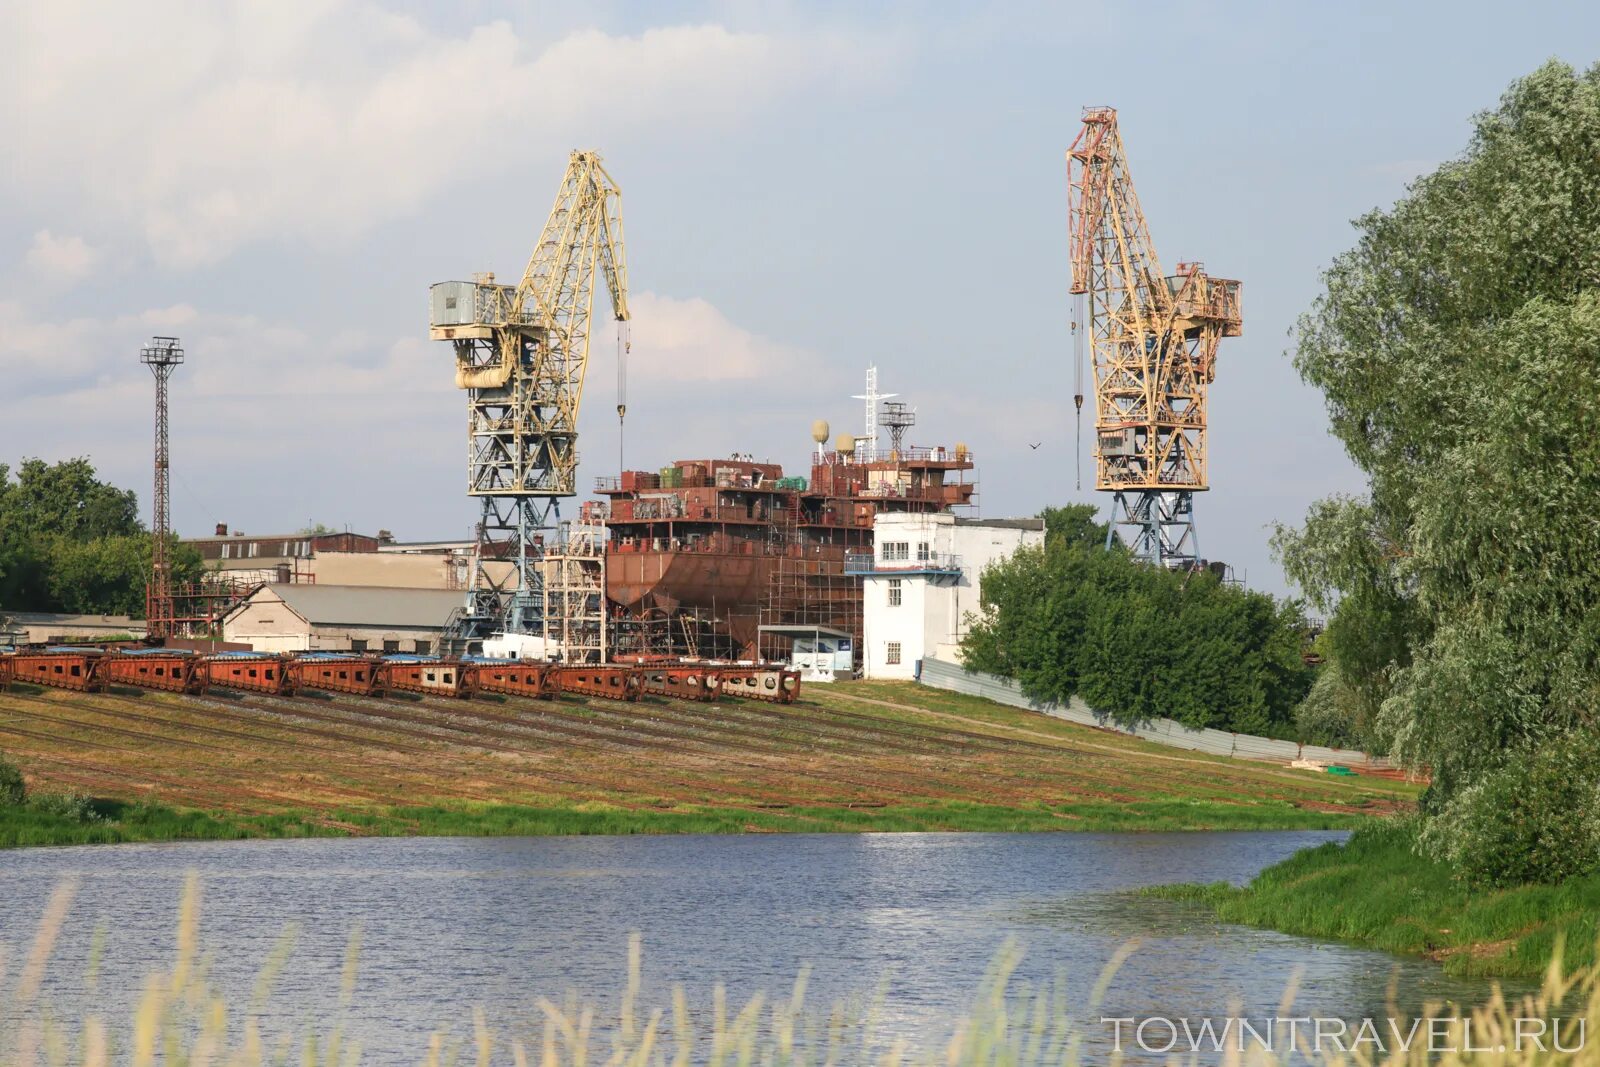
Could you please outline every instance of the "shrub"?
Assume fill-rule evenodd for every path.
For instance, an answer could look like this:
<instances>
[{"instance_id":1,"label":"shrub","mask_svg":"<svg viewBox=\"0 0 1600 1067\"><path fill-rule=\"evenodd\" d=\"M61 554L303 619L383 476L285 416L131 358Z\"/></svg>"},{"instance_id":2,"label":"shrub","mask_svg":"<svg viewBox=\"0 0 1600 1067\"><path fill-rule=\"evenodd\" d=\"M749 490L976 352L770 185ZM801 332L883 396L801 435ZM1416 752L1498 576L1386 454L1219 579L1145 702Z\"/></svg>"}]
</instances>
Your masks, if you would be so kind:
<instances>
[{"instance_id":1,"label":"shrub","mask_svg":"<svg viewBox=\"0 0 1600 1067\"><path fill-rule=\"evenodd\" d=\"M26 798L26 787L22 773L15 765L0 757L0 806L13 806L22 804Z\"/></svg>"},{"instance_id":2,"label":"shrub","mask_svg":"<svg viewBox=\"0 0 1600 1067\"><path fill-rule=\"evenodd\" d=\"M28 806L36 812L76 822L96 822L102 817L95 809L93 799L85 795L69 792L35 794L29 799Z\"/></svg>"},{"instance_id":3,"label":"shrub","mask_svg":"<svg viewBox=\"0 0 1600 1067\"><path fill-rule=\"evenodd\" d=\"M1472 782L1444 799L1422 829L1419 841L1422 852L1450 864L1465 879L1484 886L1506 886L1529 882L1554 882L1600 869L1600 741L1587 733L1555 735L1544 743L1519 750L1494 770L1477 776Z\"/></svg>"}]
</instances>

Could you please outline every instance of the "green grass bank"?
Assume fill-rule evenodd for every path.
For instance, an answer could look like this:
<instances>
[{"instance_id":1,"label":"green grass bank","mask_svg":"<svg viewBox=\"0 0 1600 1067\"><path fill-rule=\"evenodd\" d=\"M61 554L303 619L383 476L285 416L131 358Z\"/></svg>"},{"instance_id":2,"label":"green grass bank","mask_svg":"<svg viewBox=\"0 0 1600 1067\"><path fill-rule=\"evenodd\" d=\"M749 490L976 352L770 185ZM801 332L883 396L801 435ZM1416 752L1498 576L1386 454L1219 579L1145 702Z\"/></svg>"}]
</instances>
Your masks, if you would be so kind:
<instances>
[{"instance_id":1,"label":"green grass bank","mask_svg":"<svg viewBox=\"0 0 1600 1067\"><path fill-rule=\"evenodd\" d=\"M1390 952L1437 959L1448 973L1467 976L1534 977L1546 971L1559 945L1566 971L1593 966L1600 929L1600 874L1551 885L1527 885L1495 890L1474 889L1457 880L1448 866L1419 857L1411 848L1411 828L1404 820L1360 827L1344 845L1329 844L1304 851L1264 871L1247 886L1181 884L1148 888L1143 894L1204 903L1223 920L1300 935L1334 939Z\"/></svg>"},{"instance_id":2,"label":"green grass bank","mask_svg":"<svg viewBox=\"0 0 1600 1067\"><path fill-rule=\"evenodd\" d=\"M507 803L410 806L326 813L290 812L256 815L177 809L158 804L93 800L93 816L82 818L22 807L0 807L0 848L136 842L354 836L522 836L735 833L1142 831L1217 830L1350 829L1367 817L1345 813L1308 811L1285 804L1248 806L1192 801L1006 806L965 802L908 803L859 808L793 807L780 811L693 808L645 810L595 804L538 806Z\"/></svg>"}]
</instances>

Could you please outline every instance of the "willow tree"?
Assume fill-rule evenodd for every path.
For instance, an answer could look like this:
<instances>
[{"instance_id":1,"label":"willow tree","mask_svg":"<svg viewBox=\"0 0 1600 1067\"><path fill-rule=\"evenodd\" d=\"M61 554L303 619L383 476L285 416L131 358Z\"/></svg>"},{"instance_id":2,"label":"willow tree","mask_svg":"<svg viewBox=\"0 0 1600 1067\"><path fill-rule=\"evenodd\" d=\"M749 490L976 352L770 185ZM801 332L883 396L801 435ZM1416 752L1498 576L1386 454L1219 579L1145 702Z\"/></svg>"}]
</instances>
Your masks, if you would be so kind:
<instances>
[{"instance_id":1,"label":"willow tree","mask_svg":"<svg viewBox=\"0 0 1600 1067\"><path fill-rule=\"evenodd\" d=\"M1326 290L1299 325L1295 366L1325 394L1334 432L1369 479L1369 496L1322 501L1299 531L1280 530L1277 543L1287 570L1313 600L1334 613L1329 632L1333 671L1403 760L1432 772L1421 844L1480 881L1552 880L1600 865L1600 555L1600 67L1583 74L1553 61L1510 87L1497 109L1481 114L1465 154L1413 183L1400 203L1357 220L1360 241L1325 274Z\"/></svg>"}]
</instances>

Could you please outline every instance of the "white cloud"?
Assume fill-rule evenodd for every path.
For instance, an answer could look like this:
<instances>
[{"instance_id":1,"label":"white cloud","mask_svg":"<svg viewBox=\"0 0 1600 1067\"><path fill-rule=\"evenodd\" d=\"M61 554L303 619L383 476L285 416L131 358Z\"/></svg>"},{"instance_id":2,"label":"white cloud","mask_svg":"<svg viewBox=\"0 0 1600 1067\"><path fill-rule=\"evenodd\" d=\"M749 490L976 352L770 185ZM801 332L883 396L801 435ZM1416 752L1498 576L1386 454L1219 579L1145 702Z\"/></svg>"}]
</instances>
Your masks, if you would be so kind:
<instances>
[{"instance_id":1,"label":"white cloud","mask_svg":"<svg viewBox=\"0 0 1600 1067\"><path fill-rule=\"evenodd\" d=\"M624 130L671 137L749 115L786 91L875 79L894 59L895 45L836 35L735 32L716 25L666 27L622 37L587 29L548 43L527 39L505 22L492 22L453 36L435 32L413 18L357 2L192 4L172 2L139 4L35 3L22 9L16 108L0 107L0 140L9 113L17 125L15 179L35 200L55 198L144 239L161 261L182 267L213 263L241 245L280 237L332 244L417 210L430 196L569 147Z\"/></svg>"},{"instance_id":2,"label":"white cloud","mask_svg":"<svg viewBox=\"0 0 1600 1067\"><path fill-rule=\"evenodd\" d=\"M630 378L638 383L724 381L792 375L808 358L802 350L758 335L730 321L722 312L702 298L678 299L647 292L629 296L631 353L628 369ZM614 338L614 330L599 331L602 336ZM596 337L594 345L602 344L601 336Z\"/></svg>"},{"instance_id":3,"label":"white cloud","mask_svg":"<svg viewBox=\"0 0 1600 1067\"><path fill-rule=\"evenodd\" d=\"M476 508L465 495L465 399L454 385L450 346L413 337L389 340L354 329L322 333L294 324L176 304L117 317L50 320L11 300L0 303L0 417L9 439L48 459L88 454L106 477L144 493L149 477L152 385L137 357L139 343L155 333L180 335L188 357L172 378L175 521L187 532L224 520L248 529L298 525L308 519L405 530L413 536L465 535ZM762 395L801 396L819 412L826 397L846 391L825 369L801 375L815 355L744 330L707 301L641 293L633 298L629 460L657 466L681 455L752 451L774 458L805 456L809 421L798 416L775 421ZM592 373L581 424L586 465L580 487L593 475L612 473L616 458L613 334L608 327L594 330Z\"/></svg>"},{"instance_id":4,"label":"white cloud","mask_svg":"<svg viewBox=\"0 0 1600 1067\"><path fill-rule=\"evenodd\" d=\"M86 278L102 258L102 251L90 245L82 238L74 235L57 236L50 229L42 229L36 233L26 255L26 265L39 279L70 285Z\"/></svg>"}]
</instances>

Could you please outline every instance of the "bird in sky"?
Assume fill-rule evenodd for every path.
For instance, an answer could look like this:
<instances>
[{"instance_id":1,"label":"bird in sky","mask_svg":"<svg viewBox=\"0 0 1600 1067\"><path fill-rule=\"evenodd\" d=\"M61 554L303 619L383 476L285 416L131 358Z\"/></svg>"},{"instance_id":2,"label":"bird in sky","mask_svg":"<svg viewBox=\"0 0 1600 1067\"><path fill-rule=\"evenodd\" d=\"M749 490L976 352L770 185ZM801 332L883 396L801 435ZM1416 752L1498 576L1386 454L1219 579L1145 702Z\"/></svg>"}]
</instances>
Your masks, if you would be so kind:
<instances>
[{"instance_id":1,"label":"bird in sky","mask_svg":"<svg viewBox=\"0 0 1600 1067\"><path fill-rule=\"evenodd\" d=\"M1041 446L1042 442L1037 443L1031 443L1029 447L1033 450L1037 450Z\"/></svg>"}]
</instances>

